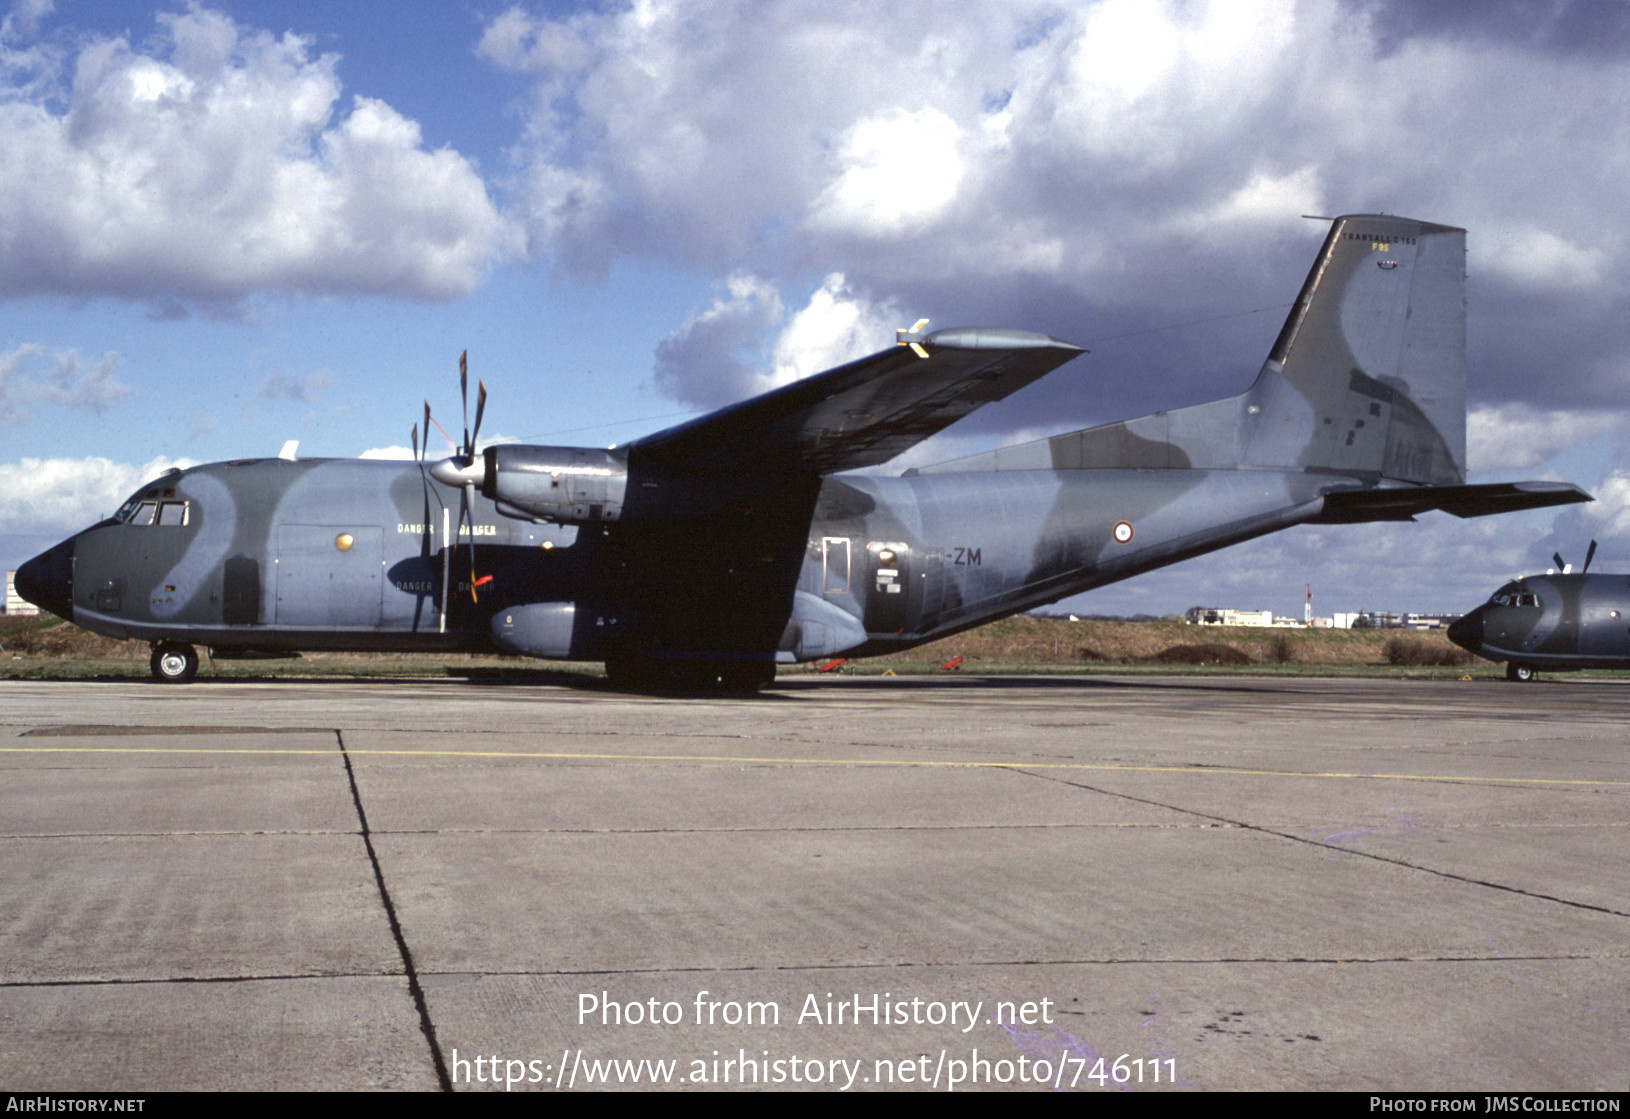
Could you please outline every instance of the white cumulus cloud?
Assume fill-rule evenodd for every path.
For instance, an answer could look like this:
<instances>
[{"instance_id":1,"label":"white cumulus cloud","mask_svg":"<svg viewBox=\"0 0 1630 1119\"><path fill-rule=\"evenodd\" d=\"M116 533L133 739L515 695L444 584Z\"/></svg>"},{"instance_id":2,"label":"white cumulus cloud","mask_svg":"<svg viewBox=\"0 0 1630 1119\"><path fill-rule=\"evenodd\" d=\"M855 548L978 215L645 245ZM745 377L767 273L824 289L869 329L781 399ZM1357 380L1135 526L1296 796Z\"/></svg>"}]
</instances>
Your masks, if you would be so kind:
<instances>
[{"instance_id":1,"label":"white cumulus cloud","mask_svg":"<svg viewBox=\"0 0 1630 1119\"><path fill-rule=\"evenodd\" d=\"M517 148L533 250L573 270L600 271L627 253L776 276L786 262L904 297L903 285L959 279L967 286L1040 274L1087 299L1112 286L1118 298L1171 299L1171 254L1259 279L1265 249L1301 237L1300 213L1388 210L1472 227L1474 252L1499 244L1499 258L1474 257L1491 277L1562 293L1604 283L1623 263L1630 198L1622 189L1625 126L1614 106L1630 96L1630 72L1613 56L1549 50L1519 35L1392 37L1383 10L1339 0L1112 0L1065 4L1004 0L841 7L804 0L727 0L705 5L648 1L552 18L512 8L486 24L483 56L536 82L527 133ZM1522 97L1512 96L1511 74L1522 75Z\"/></svg>"},{"instance_id":2,"label":"white cumulus cloud","mask_svg":"<svg viewBox=\"0 0 1630 1119\"><path fill-rule=\"evenodd\" d=\"M785 384L888 348L894 341L894 329L912 325L901 320L901 313L891 304L879 305L851 289L842 273L829 274L803 307L796 312L780 332L773 347L773 364L768 380L770 387Z\"/></svg>"},{"instance_id":3,"label":"white cumulus cloud","mask_svg":"<svg viewBox=\"0 0 1630 1119\"><path fill-rule=\"evenodd\" d=\"M1622 431L1625 426L1624 413L1589 410L1546 409L1518 403L1473 408L1467 416L1468 470L1485 471L1529 468L1539 465L1579 441L1608 432Z\"/></svg>"},{"instance_id":4,"label":"white cumulus cloud","mask_svg":"<svg viewBox=\"0 0 1630 1119\"><path fill-rule=\"evenodd\" d=\"M1593 532L1613 542L1623 541L1630 533L1630 472L1615 470L1593 491L1597 501L1586 509L1586 515L1593 525Z\"/></svg>"},{"instance_id":5,"label":"white cumulus cloud","mask_svg":"<svg viewBox=\"0 0 1630 1119\"><path fill-rule=\"evenodd\" d=\"M0 533L25 531L31 534L70 534L112 514L127 497L141 485L155 479L173 467L184 469L196 464L192 460L158 457L142 464L120 463L101 457L77 458L24 458L14 463L0 463Z\"/></svg>"},{"instance_id":6,"label":"white cumulus cloud","mask_svg":"<svg viewBox=\"0 0 1630 1119\"><path fill-rule=\"evenodd\" d=\"M418 125L382 102L362 97L343 107L335 55L314 55L308 39L245 28L221 13L197 5L179 14L160 14L157 47L133 47L125 38L91 38L80 45L64 85L41 86L38 74L7 69L0 102L0 293L98 295L167 302L179 299L232 302L263 289L447 299L467 294L510 248L510 231L473 166L455 151L424 149Z\"/></svg>"},{"instance_id":7,"label":"white cumulus cloud","mask_svg":"<svg viewBox=\"0 0 1630 1119\"><path fill-rule=\"evenodd\" d=\"M772 389L884 349L894 342L893 328L904 325L892 305L878 305L850 287L841 273L828 274L802 307L788 314L778 288L760 277L744 273L731 276L709 307L691 317L657 347L655 381L659 389L675 399L703 406L718 406Z\"/></svg>"},{"instance_id":8,"label":"white cumulus cloud","mask_svg":"<svg viewBox=\"0 0 1630 1119\"><path fill-rule=\"evenodd\" d=\"M964 173L957 123L943 112L931 107L910 113L895 109L861 120L849 130L837 158L838 175L812 203L808 222L817 229L883 238L903 236L930 224L943 215L955 200Z\"/></svg>"}]
</instances>

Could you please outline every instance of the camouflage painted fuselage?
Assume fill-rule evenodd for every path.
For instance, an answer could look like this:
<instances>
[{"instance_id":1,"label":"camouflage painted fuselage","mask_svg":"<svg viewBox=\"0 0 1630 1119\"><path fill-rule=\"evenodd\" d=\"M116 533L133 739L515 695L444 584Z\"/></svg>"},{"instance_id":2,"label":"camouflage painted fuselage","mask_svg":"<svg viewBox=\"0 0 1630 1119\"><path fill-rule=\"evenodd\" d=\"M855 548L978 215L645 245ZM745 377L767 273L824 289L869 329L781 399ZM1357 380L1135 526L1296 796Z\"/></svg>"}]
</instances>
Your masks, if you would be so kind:
<instances>
[{"instance_id":1,"label":"camouflage painted fuselage","mask_svg":"<svg viewBox=\"0 0 1630 1119\"><path fill-rule=\"evenodd\" d=\"M1489 600L1452 625L1448 634L1457 644L1486 659L1543 669L1630 668L1630 576L1605 574L1551 574L1527 577L1504 584Z\"/></svg>"},{"instance_id":2,"label":"camouflage painted fuselage","mask_svg":"<svg viewBox=\"0 0 1630 1119\"><path fill-rule=\"evenodd\" d=\"M458 526L459 491L436 483L415 463L336 460L263 460L198 467L156 480L132 497L135 518L96 525L70 540L72 620L98 633L154 641L186 641L221 649L511 650L549 657L598 660L621 641L649 646L681 607L672 600L648 601L627 574L628 553L642 543L641 525L563 526L505 517L478 496L470 525ZM791 600L763 604L779 627L778 660L903 648L1307 519L1321 505L1316 488L1302 474L1270 471L1018 471L899 478L838 476L821 481ZM692 552L660 556L659 565L681 589L688 576L712 586L731 577L733 542L707 539L705 522L676 531ZM550 631L555 643L530 647L506 641L497 616L546 603L567 626ZM470 592L471 556L481 586ZM167 503L173 524L157 523Z\"/></svg>"}]
</instances>

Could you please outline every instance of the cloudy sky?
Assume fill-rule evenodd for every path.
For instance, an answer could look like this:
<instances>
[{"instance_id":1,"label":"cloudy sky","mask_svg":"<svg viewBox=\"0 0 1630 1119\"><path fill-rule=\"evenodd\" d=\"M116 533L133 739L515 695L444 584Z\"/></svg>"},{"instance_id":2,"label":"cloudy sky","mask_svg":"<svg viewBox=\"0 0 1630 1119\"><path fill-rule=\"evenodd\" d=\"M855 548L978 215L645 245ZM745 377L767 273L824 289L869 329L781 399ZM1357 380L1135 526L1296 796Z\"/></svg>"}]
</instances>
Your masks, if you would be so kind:
<instances>
[{"instance_id":1,"label":"cloudy sky","mask_svg":"<svg viewBox=\"0 0 1630 1119\"><path fill-rule=\"evenodd\" d=\"M1468 228L1472 481L1562 477L1598 496L1590 507L1463 522L1435 513L1415 525L1303 528L1071 600L1077 611L1166 613L1201 602L1300 613L1304 582L1321 609L1465 610L1505 578L1601 541L1597 569L1630 568L1630 2L1412 0L809 2L492 3L403 0L374 5L230 0L204 5L15 0L0 27L0 561L7 568L111 511L132 488L171 464L270 454L297 438L302 456L353 456L402 448L427 396L443 421L456 418L459 350L491 390L486 435L532 442L609 445L880 348L913 319L1036 329L1090 347L1090 355L912 452L918 463L1241 392L1257 371L1326 229L1300 215L1387 211Z\"/></svg>"}]
</instances>

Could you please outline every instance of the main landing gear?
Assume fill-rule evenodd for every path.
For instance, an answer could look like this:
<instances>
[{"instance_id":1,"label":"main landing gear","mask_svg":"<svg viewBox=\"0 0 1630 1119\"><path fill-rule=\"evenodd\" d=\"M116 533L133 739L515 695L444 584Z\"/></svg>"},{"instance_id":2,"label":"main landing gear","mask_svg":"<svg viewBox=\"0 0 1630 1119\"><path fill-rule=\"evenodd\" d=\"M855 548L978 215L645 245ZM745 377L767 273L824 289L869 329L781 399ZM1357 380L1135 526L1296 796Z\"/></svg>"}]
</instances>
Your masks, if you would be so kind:
<instances>
[{"instance_id":1,"label":"main landing gear","mask_svg":"<svg viewBox=\"0 0 1630 1119\"><path fill-rule=\"evenodd\" d=\"M159 642L154 644L150 660L150 666L153 677L159 682L179 684L189 682L196 674L199 664L198 654L191 645L174 642Z\"/></svg>"},{"instance_id":2,"label":"main landing gear","mask_svg":"<svg viewBox=\"0 0 1630 1119\"><path fill-rule=\"evenodd\" d=\"M606 662L607 677L615 688L636 691L751 694L773 682L775 675L774 663L755 662L668 661L632 654L609 657Z\"/></svg>"}]
</instances>

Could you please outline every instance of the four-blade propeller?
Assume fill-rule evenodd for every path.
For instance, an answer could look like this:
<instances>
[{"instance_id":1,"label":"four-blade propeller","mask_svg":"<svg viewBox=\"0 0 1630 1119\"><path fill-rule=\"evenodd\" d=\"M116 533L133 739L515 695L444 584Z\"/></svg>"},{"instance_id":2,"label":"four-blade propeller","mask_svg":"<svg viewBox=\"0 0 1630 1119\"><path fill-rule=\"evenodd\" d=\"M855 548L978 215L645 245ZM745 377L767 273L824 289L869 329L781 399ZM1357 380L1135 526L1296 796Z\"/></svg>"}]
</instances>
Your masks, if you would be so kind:
<instances>
[{"instance_id":1,"label":"four-blade propeller","mask_svg":"<svg viewBox=\"0 0 1630 1119\"><path fill-rule=\"evenodd\" d=\"M1592 539L1589 544L1584 562L1580 574L1588 573L1588 570L1597 549L1597 541ZM1571 567L1564 562L1559 552L1555 552L1552 557L1556 567L1556 571L1566 574L1571 573Z\"/></svg>"},{"instance_id":2,"label":"four-blade propeller","mask_svg":"<svg viewBox=\"0 0 1630 1119\"><path fill-rule=\"evenodd\" d=\"M491 576L481 578L476 575L473 512L477 485L482 479L484 468L476 459L476 445L487 399L484 381L478 381L478 395L474 428L469 424L467 352L461 354L459 363L461 398L464 419L463 446L453 445L454 455L430 466L429 471L432 477L446 485L458 487L461 492L461 506L458 519L459 531L468 532L470 553L469 582L472 602L478 601L476 588L491 581ZM433 421L428 400L425 404L425 432L427 445L429 428ZM450 574L444 557L443 601L446 601ZM453 444L440 424L436 423L437 429ZM446 547L450 550L455 541L448 541ZM418 452L415 439L415 456Z\"/></svg>"}]
</instances>

